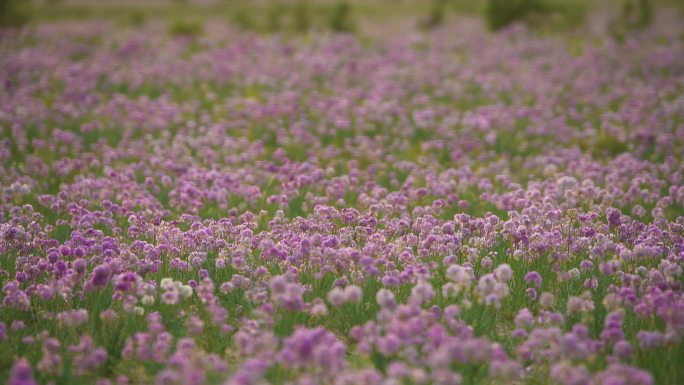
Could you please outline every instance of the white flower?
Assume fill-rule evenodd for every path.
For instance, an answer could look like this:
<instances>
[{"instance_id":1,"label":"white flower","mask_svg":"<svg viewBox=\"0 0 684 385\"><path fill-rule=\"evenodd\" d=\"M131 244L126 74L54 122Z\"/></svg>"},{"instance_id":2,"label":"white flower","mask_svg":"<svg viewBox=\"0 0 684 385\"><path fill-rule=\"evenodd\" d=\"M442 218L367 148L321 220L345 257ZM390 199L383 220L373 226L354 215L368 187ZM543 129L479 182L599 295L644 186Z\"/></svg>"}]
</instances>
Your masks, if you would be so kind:
<instances>
[{"instance_id":1,"label":"white flower","mask_svg":"<svg viewBox=\"0 0 684 385\"><path fill-rule=\"evenodd\" d=\"M472 279L472 275L469 269L459 265L450 265L446 270L446 274L447 278L453 282L462 290L467 289L471 285Z\"/></svg>"},{"instance_id":2,"label":"white flower","mask_svg":"<svg viewBox=\"0 0 684 385\"><path fill-rule=\"evenodd\" d=\"M152 296L150 295L146 295L142 297L141 302L144 306L149 306L154 304L155 302L155 298Z\"/></svg>"},{"instance_id":3,"label":"white flower","mask_svg":"<svg viewBox=\"0 0 684 385\"><path fill-rule=\"evenodd\" d=\"M181 285L180 290L180 295L183 299L187 299L191 297L193 293L193 288L187 285Z\"/></svg>"},{"instance_id":4,"label":"white flower","mask_svg":"<svg viewBox=\"0 0 684 385\"><path fill-rule=\"evenodd\" d=\"M508 264L501 264L495 269L494 273L497 279L500 281L505 283L511 280L513 273L512 269L511 268Z\"/></svg>"},{"instance_id":5,"label":"white flower","mask_svg":"<svg viewBox=\"0 0 684 385\"><path fill-rule=\"evenodd\" d=\"M171 289L174 285L174 283L173 279L166 277L168 278L163 278L160 283L160 287L165 290L167 290Z\"/></svg>"}]
</instances>

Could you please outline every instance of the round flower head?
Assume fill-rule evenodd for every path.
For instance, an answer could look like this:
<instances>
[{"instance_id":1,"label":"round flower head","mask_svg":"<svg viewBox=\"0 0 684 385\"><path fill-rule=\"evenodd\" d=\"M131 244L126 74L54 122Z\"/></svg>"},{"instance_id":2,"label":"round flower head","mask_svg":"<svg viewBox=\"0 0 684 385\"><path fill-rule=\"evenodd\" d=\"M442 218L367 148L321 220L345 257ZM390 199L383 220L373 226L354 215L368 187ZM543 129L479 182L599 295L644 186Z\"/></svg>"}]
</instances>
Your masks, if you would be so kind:
<instances>
[{"instance_id":1,"label":"round flower head","mask_svg":"<svg viewBox=\"0 0 684 385\"><path fill-rule=\"evenodd\" d=\"M168 278L165 278L161 279L160 283L160 287L164 290L170 290L175 287L175 285L173 279L166 277Z\"/></svg>"},{"instance_id":2,"label":"round flower head","mask_svg":"<svg viewBox=\"0 0 684 385\"><path fill-rule=\"evenodd\" d=\"M394 293L389 290L383 288L379 290L376 294L376 301L381 308L385 309L389 309L393 308L396 304L395 297Z\"/></svg>"},{"instance_id":3,"label":"round flower head","mask_svg":"<svg viewBox=\"0 0 684 385\"><path fill-rule=\"evenodd\" d=\"M349 302L357 304L361 302L362 296L362 289L359 287L355 285L350 285L346 287L345 286L344 292L345 298L347 302Z\"/></svg>"},{"instance_id":4,"label":"round flower head","mask_svg":"<svg viewBox=\"0 0 684 385\"><path fill-rule=\"evenodd\" d=\"M630 359L632 355L633 349L631 345L628 341L623 340L616 342L613 348L613 353L620 359L625 361Z\"/></svg>"},{"instance_id":5,"label":"round flower head","mask_svg":"<svg viewBox=\"0 0 684 385\"><path fill-rule=\"evenodd\" d=\"M413 287L411 292L410 301L413 303L420 305L425 304L431 301L434 297L434 291L432 287L429 283L421 282Z\"/></svg>"},{"instance_id":6,"label":"round flower head","mask_svg":"<svg viewBox=\"0 0 684 385\"><path fill-rule=\"evenodd\" d=\"M11 369L10 374L8 385L36 385L37 383L34 379L31 366L25 358L21 358L15 362Z\"/></svg>"},{"instance_id":7,"label":"round flower head","mask_svg":"<svg viewBox=\"0 0 684 385\"><path fill-rule=\"evenodd\" d=\"M554 295L551 293L547 292L543 292L541 295L540 300L540 304L543 309L549 309L554 306L555 299Z\"/></svg>"},{"instance_id":8,"label":"round flower head","mask_svg":"<svg viewBox=\"0 0 684 385\"><path fill-rule=\"evenodd\" d=\"M179 292L180 296L184 299L187 299L191 297L193 293L193 290L191 286L187 285L182 285Z\"/></svg>"},{"instance_id":9,"label":"round flower head","mask_svg":"<svg viewBox=\"0 0 684 385\"><path fill-rule=\"evenodd\" d=\"M446 270L446 274L447 278L456 284L461 290L465 289L469 287L472 281L472 274L470 270L462 266L456 265L450 265Z\"/></svg>"},{"instance_id":10,"label":"round flower head","mask_svg":"<svg viewBox=\"0 0 684 385\"><path fill-rule=\"evenodd\" d=\"M621 213L618 209L610 208L606 210L606 217L609 225L612 226L617 226L621 224Z\"/></svg>"},{"instance_id":11,"label":"round flower head","mask_svg":"<svg viewBox=\"0 0 684 385\"><path fill-rule=\"evenodd\" d=\"M150 295L146 295L142 297L141 302L144 306L149 306L153 305L155 301L155 297L154 297Z\"/></svg>"},{"instance_id":12,"label":"round flower head","mask_svg":"<svg viewBox=\"0 0 684 385\"><path fill-rule=\"evenodd\" d=\"M269 285L272 292L277 293L283 292L285 289L287 283L287 279L286 276L282 275L278 275L271 278Z\"/></svg>"},{"instance_id":13,"label":"round flower head","mask_svg":"<svg viewBox=\"0 0 684 385\"><path fill-rule=\"evenodd\" d=\"M542 279L539 273L535 271L530 271L525 275L524 279L527 283L531 283L532 284L538 288L541 287Z\"/></svg>"},{"instance_id":14,"label":"round flower head","mask_svg":"<svg viewBox=\"0 0 684 385\"><path fill-rule=\"evenodd\" d=\"M90 283L91 282L94 287L102 287L106 285L109 281L111 274L111 268L107 265L100 265L94 268Z\"/></svg>"},{"instance_id":15,"label":"round flower head","mask_svg":"<svg viewBox=\"0 0 684 385\"><path fill-rule=\"evenodd\" d=\"M179 300L179 294L177 290L171 290L164 292L161 297L162 297L162 302L165 304L169 305L173 305L178 304Z\"/></svg>"},{"instance_id":16,"label":"round flower head","mask_svg":"<svg viewBox=\"0 0 684 385\"><path fill-rule=\"evenodd\" d=\"M567 307L567 312L570 314L574 314L582 312L583 308L583 302L581 298L576 296L572 296L568 298L566 309Z\"/></svg>"},{"instance_id":17,"label":"round flower head","mask_svg":"<svg viewBox=\"0 0 684 385\"><path fill-rule=\"evenodd\" d=\"M460 291L459 287L455 284L451 282L448 282L442 286L442 296L446 298L453 298L457 297Z\"/></svg>"},{"instance_id":18,"label":"round flower head","mask_svg":"<svg viewBox=\"0 0 684 385\"><path fill-rule=\"evenodd\" d=\"M495 277L500 281L505 283L511 280L512 276L513 276L513 272L511 268L508 264L502 264L498 266L497 267L494 272Z\"/></svg>"},{"instance_id":19,"label":"round flower head","mask_svg":"<svg viewBox=\"0 0 684 385\"><path fill-rule=\"evenodd\" d=\"M328 309L323 300L319 298L316 298L312 303L312 305L309 311L311 315L324 317L328 315Z\"/></svg>"},{"instance_id":20,"label":"round flower head","mask_svg":"<svg viewBox=\"0 0 684 385\"><path fill-rule=\"evenodd\" d=\"M534 318L533 314L526 308L524 308L520 310L516 316L514 321L516 326L520 328L527 326L529 326L532 322Z\"/></svg>"},{"instance_id":21,"label":"round flower head","mask_svg":"<svg viewBox=\"0 0 684 385\"><path fill-rule=\"evenodd\" d=\"M328 302L332 305L336 307L340 306L345 302L346 298L344 291L344 290L338 287L335 287L328 293L327 298Z\"/></svg>"}]
</instances>

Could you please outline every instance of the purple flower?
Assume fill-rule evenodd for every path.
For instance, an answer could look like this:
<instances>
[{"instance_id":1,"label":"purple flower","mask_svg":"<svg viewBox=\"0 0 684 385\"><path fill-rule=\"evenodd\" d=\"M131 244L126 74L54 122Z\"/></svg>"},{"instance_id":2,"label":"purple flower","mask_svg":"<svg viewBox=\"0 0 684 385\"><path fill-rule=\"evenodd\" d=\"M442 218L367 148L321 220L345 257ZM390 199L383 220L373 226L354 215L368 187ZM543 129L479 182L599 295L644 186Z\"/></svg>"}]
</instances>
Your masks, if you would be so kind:
<instances>
[{"instance_id":1,"label":"purple flower","mask_svg":"<svg viewBox=\"0 0 684 385\"><path fill-rule=\"evenodd\" d=\"M111 268L107 265L100 265L94 268L90 281L90 282L94 287L98 288L108 285L111 274Z\"/></svg>"},{"instance_id":2,"label":"purple flower","mask_svg":"<svg viewBox=\"0 0 684 385\"><path fill-rule=\"evenodd\" d=\"M359 287L355 285L348 285L344 290L344 295L347 302L349 302L357 304L361 302L362 296L362 289Z\"/></svg>"},{"instance_id":3,"label":"purple flower","mask_svg":"<svg viewBox=\"0 0 684 385\"><path fill-rule=\"evenodd\" d=\"M533 321L534 318L532 313L526 308L522 308L516 316L514 321L516 326L520 328L523 328L530 325Z\"/></svg>"},{"instance_id":4,"label":"purple flower","mask_svg":"<svg viewBox=\"0 0 684 385\"><path fill-rule=\"evenodd\" d=\"M531 271L526 274L524 278L525 282L534 284L537 288L541 288L542 279L540 275L540 274L535 271Z\"/></svg>"},{"instance_id":5,"label":"purple flower","mask_svg":"<svg viewBox=\"0 0 684 385\"><path fill-rule=\"evenodd\" d=\"M340 341L330 332L323 328L308 329L300 327L289 337L284 340L283 347L279 353L279 360L284 364L292 368L298 368L317 367L325 370L329 376L343 369L346 361L344 357L346 349L345 345Z\"/></svg>"},{"instance_id":6,"label":"purple flower","mask_svg":"<svg viewBox=\"0 0 684 385\"><path fill-rule=\"evenodd\" d=\"M344 290L338 287L335 287L328 293L327 298L327 299L329 303L336 307L340 306L344 303L346 299L345 295Z\"/></svg>"},{"instance_id":7,"label":"purple flower","mask_svg":"<svg viewBox=\"0 0 684 385\"><path fill-rule=\"evenodd\" d=\"M612 208L608 208L606 211L606 217L609 225L614 227L615 226L619 226L621 223L621 213L619 210Z\"/></svg>"},{"instance_id":8,"label":"purple flower","mask_svg":"<svg viewBox=\"0 0 684 385\"><path fill-rule=\"evenodd\" d=\"M657 331L650 332L642 330L638 332L636 337L640 348L646 350L656 348L660 346L664 343L665 339L663 334Z\"/></svg>"},{"instance_id":9,"label":"purple flower","mask_svg":"<svg viewBox=\"0 0 684 385\"><path fill-rule=\"evenodd\" d=\"M28 362L25 358L21 358L15 362L11 369L10 374L8 385L38 385L34 379L32 369Z\"/></svg>"}]
</instances>

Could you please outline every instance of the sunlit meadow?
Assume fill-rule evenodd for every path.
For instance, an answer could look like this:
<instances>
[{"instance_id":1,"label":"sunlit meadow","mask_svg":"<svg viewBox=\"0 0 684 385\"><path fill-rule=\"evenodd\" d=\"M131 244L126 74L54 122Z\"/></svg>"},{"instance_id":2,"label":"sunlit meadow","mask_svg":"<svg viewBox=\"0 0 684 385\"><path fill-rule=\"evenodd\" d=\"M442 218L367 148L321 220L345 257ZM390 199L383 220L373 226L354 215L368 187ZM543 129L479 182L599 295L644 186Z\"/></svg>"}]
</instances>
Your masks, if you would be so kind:
<instances>
[{"instance_id":1,"label":"sunlit meadow","mask_svg":"<svg viewBox=\"0 0 684 385\"><path fill-rule=\"evenodd\" d=\"M649 26L623 30L603 21L606 15L588 16L579 31L515 24L492 33L471 11L428 9L418 22L402 23L399 11L376 23L350 17L352 9L336 8L330 20L304 15L301 1L283 20L262 10L241 10L222 22L165 15L161 23L147 10L104 21L88 13L75 20L48 20L44 9L28 26L1 29L0 59L0 384L194 385L283 384L313 385L500 384L621 385L684 384L684 34L675 9L655 7ZM80 9L52 3L54 15ZM260 28L247 17L261 12Z\"/></svg>"}]
</instances>

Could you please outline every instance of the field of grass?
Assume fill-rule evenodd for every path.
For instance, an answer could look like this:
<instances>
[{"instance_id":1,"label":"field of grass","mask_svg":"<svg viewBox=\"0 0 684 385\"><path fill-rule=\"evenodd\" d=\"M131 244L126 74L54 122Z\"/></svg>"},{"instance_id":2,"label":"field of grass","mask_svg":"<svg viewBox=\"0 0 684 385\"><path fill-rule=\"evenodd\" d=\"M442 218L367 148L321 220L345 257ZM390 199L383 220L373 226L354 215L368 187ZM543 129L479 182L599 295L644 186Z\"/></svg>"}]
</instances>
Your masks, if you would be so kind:
<instances>
[{"instance_id":1,"label":"field of grass","mask_svg":"<svg viewBox=\"0 0 684 385\"><path fill-rule=\"evenodd\" d=\"M575 2L578 8L554 8L492 33L486 27L484 2L446 1L442 16L435 16L433 2L350 1L346 10L331 2L96 2L73 1L35 3L24 26L0 32L0 384L194 385L213 384L450 384L675 385L684 383L684 278L684 26L673 2L654 2L652 24L638 28L619 18L618 3Z\"/></svg>"}]
</instances>

